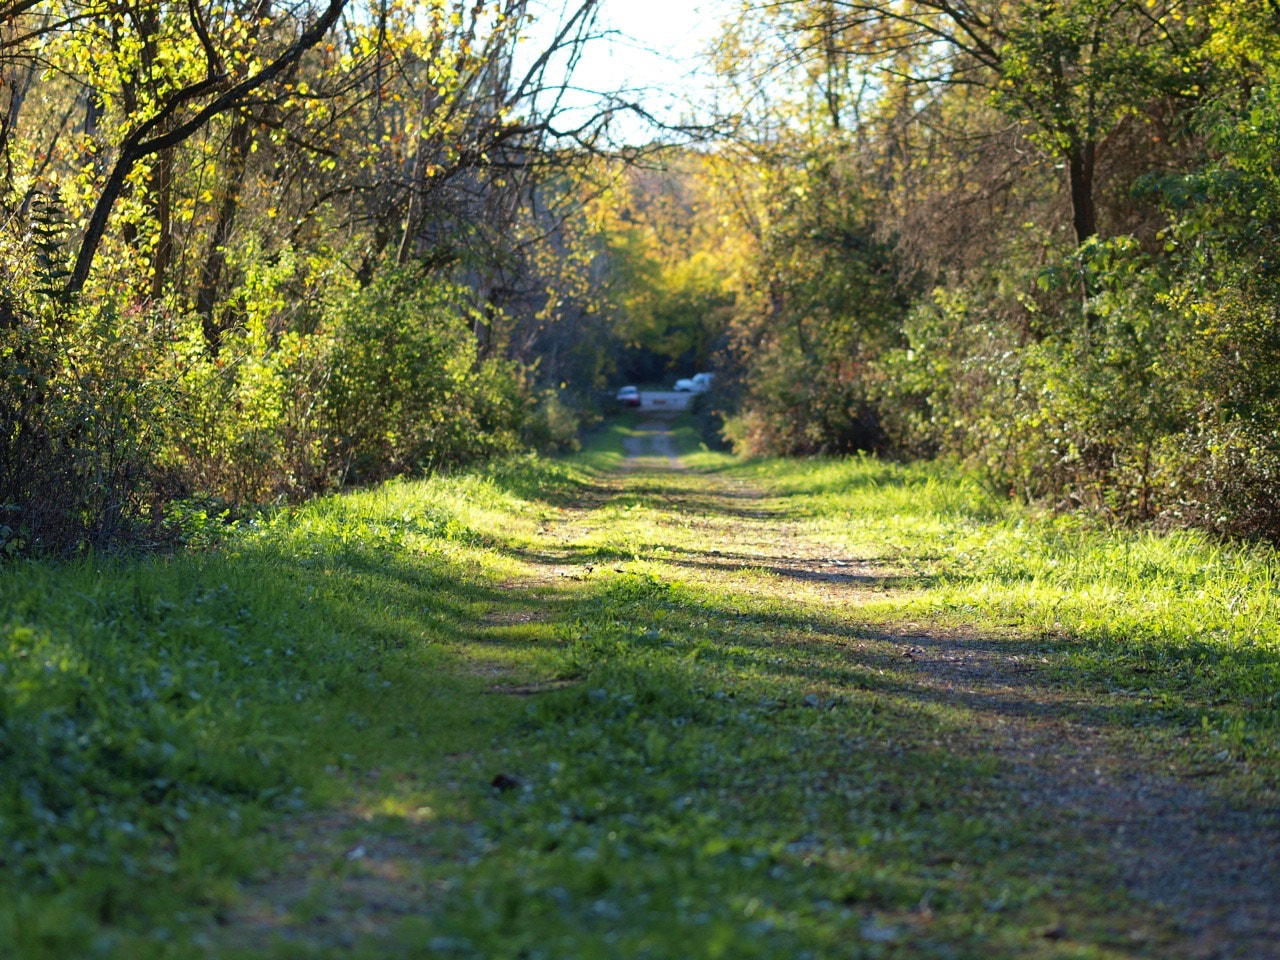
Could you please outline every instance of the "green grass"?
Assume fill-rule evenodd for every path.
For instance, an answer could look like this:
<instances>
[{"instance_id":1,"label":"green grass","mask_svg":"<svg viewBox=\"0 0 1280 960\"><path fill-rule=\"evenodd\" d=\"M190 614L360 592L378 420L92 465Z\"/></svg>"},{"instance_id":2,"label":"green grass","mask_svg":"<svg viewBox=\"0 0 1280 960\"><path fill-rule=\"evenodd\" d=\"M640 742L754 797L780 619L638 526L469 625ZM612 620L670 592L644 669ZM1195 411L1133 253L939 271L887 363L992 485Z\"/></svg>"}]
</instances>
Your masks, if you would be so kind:
<instances>
[{"instance_id":1,"label":"green grass","mask_svg":"<svg viewBox=\"0 0 1280 960\"><path fill-rule=\"evenodd\" d=\"M1255 766L1255 786L1273 784L1280 761L1280 559L1271 547L1225 543L1201 533L1103 529L1074 517L1038 514L990 495L975 481L938 466L896 466L871 460L755 463L736 472L788 496L788 510L807 519L817 534L838 549L906 571L908 592L866 607L867 617L955 622L1008 630L1018 639L1041 639L1060 680L1122 697L1127 721L1180 735L1187 724L1206 734L1189 742L1200 757Z\"/></svg>"},{"instance_id":2,"label":"green grass","mask_svg":"<svg viewBox=\"0 0 1280 960\"><path fill-rule=\"evenodd\" d=\"M472 749L510 721L510 706L476 697L488 682L465 667L464 638L479 609L506 602L493 587L514 565L485 546L484 526L533 530L542 508L487 478L465 477L417 484L395 483L378 490L314 503L230 535L220 550L141 560L87 560L58 566L29 562L7 566L0 581L0 758L5 773L0 801L0 843L22 895L10 889L0 904L0 953L19 956L142 955L138 936L159 951L183 919L220 909L235 894L229 883L253 859L257 825L341 792L343 774L372 765L412 766L417 755ZM537 643L512 646L495 659L504 669L538 673ZM521 468L521 482L532 490L563 477L563 468L547 464Z\"/></svg>"},{"instance_id":3,"label":"green grass","mask_svg":"<svg viewBox=\"0 0 1280 960\"><path fill-rule=\"evenodd\" d=\"M1170 955L1171 926L1117 893L1111 870L1042 813L1019 805L970 710L920 693L877 644L880 629L907 622L962 625L1044 658L1043 682L1078 691L1119 734L1234 765L1259 790L1276 771L1277 669L1274 556L1186 535L1104 532L1008 506L948 469L862 461L742 463L704 450L684 425L674 439L694 471L619 473L622 441L640 425L631 415L606 425L573 461L514 460L475 474L396 484L285 511L228 534L218 548L161 558L11 564L0 573L0 850L13 882L0 895L0 956L63 957L1122 957ZM836 606L770 571L766 556L785 550L858 558L884 574L853 605Z\"/></svg>"}]
</instances>

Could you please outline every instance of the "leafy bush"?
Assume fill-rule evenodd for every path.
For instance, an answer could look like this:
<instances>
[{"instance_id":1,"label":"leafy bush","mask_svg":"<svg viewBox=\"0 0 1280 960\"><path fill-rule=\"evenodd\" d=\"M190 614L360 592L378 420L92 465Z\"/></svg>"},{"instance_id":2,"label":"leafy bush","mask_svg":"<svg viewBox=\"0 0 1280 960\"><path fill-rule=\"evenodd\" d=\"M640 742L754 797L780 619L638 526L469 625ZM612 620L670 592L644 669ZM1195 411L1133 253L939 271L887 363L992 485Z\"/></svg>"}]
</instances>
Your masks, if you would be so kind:
<instances>
[{"instance_id":1,"label":"leafy bush","mask_svg":"<svg viewBox=\"0 0 1280 960\"><path fill-rule=\"evenodd\" d=\"M925 456L950 455L984 468L995 486L1009 489L1019 471L1011 463L1013 438L1011 432L1021 395L1019 337L1006 321L1009 308L999 294L997 280L987 279L961 287L936 287L929 298L916 303L904 318L901 331L905 344L885 352L874 364L875 401L890 448L900 454Z\"/></svg>"},{"instance_id":2,"label":"leafy bush","mask_svg":"<svg viewBox=\"0 0 1280 960\"><path fill-rule=\"evenodd\" d=\"M543 453L575 452L581 448L580 434L585 414L575 409L564 400L561 391L547 387L537 395L524 428L524 440L532 448Z\"/></svg>"},{"instance_id":3,"label":"leafy bush","mask_svg":"<svg viewBox=\"0 0 1280 960\"><path fill-rule=\"evenodd\" d=\"M1271 321L1277 300L1263 272L1244 270L1238 245L1247 220L1241 211L1217 251L1205 251L1205 218L1224 219L1231 207L1223 194L1219 209L1206 209L1215 192L1204 188L1205 174L1197 187L1182 179L1162 187L1187 202L1182 215L1197 221L1183 250L1174 224L1166 250L1152 253L1131 236L1090 242L1038 276L1047 309L1029 295L1009 296L1029 279L1012 269L988 285L977 280L936 290L932 302L917 304L902 326L909 347L889 352L877 363L880 411L893 447L910 452L951 454L984 469L994 490L1104 514L1113 519L1201 526L1236 535L1280 537L1280 523L1272 508L1280 466L1280 436L1273 427L1280 412L1280 340ZM1063 299L1077 290L1082 265L1092 294L1084 305Z\"/></svg>"},{"instance_id":4,"label":"leafy bush","mask_svg":"<svg viewBox=\"0 0 1280 960\"><path fill-rule=\"evenodd\" d=\"M109 307L86 306L75 309L33 297L24 302L10 292L0 307L0 500L5 512L0 547L16 548L33 543L57 552L83 545L102 547L139 538L154 528L158 493L151 468L163 430L163 413L172 389L151 363L150 325L142 314L124 319Z\"/></svg>"},{"instance_id":5,"label":"leafy bush","mask_svg":"<svg viewBox=\"0 0 1280 960\"><path fill-rule=\"evenodd\" d=\"M1184 426L1182 387L1168 360L1183 337L1182 325L1164 303L1169 281L1166 266L1145 255L1130 237L1089 241L1073 259L1084 263L1094 292L1076 325L1026 345L1020 352L1018 367L1020 389L1010 430L1012 448L1006 468L1014 472L1018 488L1030 496L1089 506L1123 520L1150 520L1166 506L1170 480L1166 439L1180 432Z\"/></svg>"},{"instance_id":6,"label":"leafy bush","mask_svg":"<svg viewBox=\"0 0 1280 960\"><path fill-rule=\"evenodd\" d=\"M803 167L781 176L768 195L769 231L761 238L757 273L739 299L731 330L731 368L742 369L740 410L726 427L736 447L753 454L805 454L884 450L886 439L874 395L874 360L900 342L900 327L911 293L891 245L880 240L865 184L857 168L836 155L817 151Z\"/></svg>"},{"instance_id":7,"label":"leafy bush","mask_svg":"<svg viewBox=\"0 0 1280 960\"><path fill-rule=\"evenodd\" d=\"M1275 164L1276 145L1280 142L1280 86L1259 86L1242 109L1234 99L1207 106L1206 125L1218 157L1198 171L1155 183L1171 216L1165 244L1177 273L1167 303L1183 318L1184 340L1167 362L1185 386L1186 432L1170 439L1170 455L1181 469L1177 503L1171 511L1179 520L1237 535L1258 536L1280 542L1280 325L1276 325L1280 304L1280 173Z\"/></svg>"},{"instance_id":8,"label":"leafy bush","mask_svg":"<svg viewBox=\"0 0 1280 960\"><path fill-rule=\"evenodd\" d=\"M524 382L517 366L499 359L479 360L464 290L445 281L391 273L363 291L339 284L318 323L290 315L281 290L295 269L285 257L248 277L238 301L241 319L210 344L201 317L152 307L120 307L108 297L69 303L38 287L54 272L30 266L25 283L16 269L0 293L0 553L11 554L33 547L60 552L154 539L161 529L178 529L164 518L173 498L213 499L227 505L290 501L342 484L511 453L519 447L528 416ZM558 444L569 436L565 410L545 411L543 427Z\"/></svg>"},{"instance_id":9,"label":"leafy bush","mask_svg":"<svg viewBox=\"0 0 1280 960\"><path fill-rule=\"evenodd\" d=\"M320 408L320 394L329 375L330 341L321 334L272 333L263 318L254 318L245 326L223 332L216 355L209 353L197 318L188 318L167 357L178 385L163 465L181 479L182 490L189 495L215 495L234 503L258 503L291 499L329 486L329 472L324 459L325 424Z\"/></svg>"},{"instance_id":10,"label":"leafy bush","mask_svg":"<svg viewBox=\"0 0 1280 960\"><path fill-rule=\"evenodd\" d=\"M443 281L406 272L389 272L355 295L343 298L331 308L325 325L333 339L331 373L324 392L325 414L331 437L329 455L341 479L366 482L412 469L438 467L515 450L523 417L520 381L512 364L493 359L478 362L476 344L471 332L472 313L460 288Z\"/></svg>"}]
</instances>

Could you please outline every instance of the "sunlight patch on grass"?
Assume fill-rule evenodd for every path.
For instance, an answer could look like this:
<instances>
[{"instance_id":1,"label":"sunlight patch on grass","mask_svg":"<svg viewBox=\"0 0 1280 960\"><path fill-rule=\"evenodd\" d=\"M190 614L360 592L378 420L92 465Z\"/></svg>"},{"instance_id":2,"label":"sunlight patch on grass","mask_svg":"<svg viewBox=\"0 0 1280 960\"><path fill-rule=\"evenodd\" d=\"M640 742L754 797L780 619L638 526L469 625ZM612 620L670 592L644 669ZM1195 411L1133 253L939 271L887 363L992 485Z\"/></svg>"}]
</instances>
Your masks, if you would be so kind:
<instances>
[{"instance_id":1,"label":"sunlight patch on grass","mask_svg":"<svg viewBox=\"0 0 1280 960\"><path fill-rule=\"evenodd\" d=\"M476 749L509 723L520 706L484 696L495 676L477 676L465 665L477 649L509 679L555 674L553 644L528 636L487 643L471 628L476 608L510 602L499 585L528 569L509 548L534 543L543 506L535 498L571 483L563 467L528 463L483 474L392 484L279 512L226 537L221 551L172 557L10 564L0 582L0 705L3 709L5 788L0 793L0 850L29 892L18 901L0 899L0 952L26 957L88 955L100 921L60 923L62 910L97 915L138 955L161 951L174 930L151 919L169 909L172 897L221 902L212 892L243 869L260 819L342 800L370 767L420 771L423 759ZM127 913L107 906L131 902Z\"/></svg>"},{"instance_id":2,"label":"sunlight patch on grass","mask_svg":"<svg viewBox=\"0 0 1280 960\"><path fill-rule=\"evenodd\" d=\"M0 583L0 691L7 728L25 733L7 757L11 788L0 797L0 844L20 857L28 891L0 899L0 943L25 956L192 957L211 915L239 918L245 940L208 941L218 957L441 956L937 956L1119 958L1160 951L1161 927L1129 940L1151 911L1114 893L1113 878L1081 850L1064 849L1036 812L1009 801L1007 764L986 748L987 712L931 693L903 663L899 636L949 623L1043 660L1040 676L1083 698L1127 692L1117 724L1136 719L1273 768L1275 584L1269 553L1188 537L1099 531L992 499L976 482L944 467L903 467L871 460L742 463L700 450L691 431L676 434L689 471L619 470L630 419L602 429L579 458L554 463L524 457L472 474L393 484L280 512L226 537L222 550L155 560L14 566ZM248 876L265 901L258 928L240 914Z\"/></svg>"},{"instance_id":3,"label":"sunlight patch on grass","mask_svg":"<svg viewBox=\"0 0 1280 960\"><path fill-rule=\"evenodd\" d=\"M818 537L854 557L892 561L912 571L915 588L883 597L865 608L869 618L934 620L1016 631L1053 649L1059 677L1131 697L1136 713L1166 711L1208 733L1199 751L1226 759L1280 764L1280 560L1271 547L1223 543L1201 533L1104 529L1075 517L1040 514L989 495L972 479L939 465L900 466L870 460L763 462L744 465L736 473L784 492L783 509Z\"/></svg>"}]
</instances>

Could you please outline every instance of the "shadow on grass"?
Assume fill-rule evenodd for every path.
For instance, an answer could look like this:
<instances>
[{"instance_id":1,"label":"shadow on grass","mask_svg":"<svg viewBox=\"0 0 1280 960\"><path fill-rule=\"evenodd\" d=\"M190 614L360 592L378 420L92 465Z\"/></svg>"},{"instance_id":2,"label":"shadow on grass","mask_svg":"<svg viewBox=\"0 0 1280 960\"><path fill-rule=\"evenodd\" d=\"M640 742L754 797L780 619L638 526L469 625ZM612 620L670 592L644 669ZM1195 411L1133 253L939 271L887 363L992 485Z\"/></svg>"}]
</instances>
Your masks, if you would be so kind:
<instances>
[{"instance_id":1,"label":"shadow on grass","mask_svg":"<svg viewBox=\"0 0 1280 960\"><path fill-rule=\"evenodd\" d=\"M1027 640L1037 652L1047 650L1093 664L1080 689L1088 691L1090 676L1095 685L1112 686L1131 664L1156 656L1161 667L1144 675L1140 684L1154 698L1186 699L1188 682L1185 671L1195 672L1199 693L1181 709L1198 709L1206 702L1234 697L1257 699L1252 690L1271 688L1273 676L1280 674L1280 652L1263 644L1228 646L1208 639L1151 637L1112 632L1103 627L1084 633L1059 632L1051 645L1041 636ZM498 548L531 562L578 566L618 560L654 560L691 570L728 573L754 569L782 579L877 591L956 588L989 580L980 571L964 569L935 569L939 556L928 554L897 556L890 561L826 557L804 557L715 549L714 540L696 548L663 543L565 545L552 551L497 544ZM759 492L736 493L719 490L709 497L703 488L680 482L681 474L657 470L653 475L661 482L627 486L600 484L592 487L593 506L646 504L656 510L672 510L714 522L764 521L781 518L794 519L787 509L748 510L734 506L733 498L760 499ZM1213 664L1230 668L1219 671L1225 685L1214 686L1205 669ZM900 572L933 566L929 573ZM1007 582L1022 583L1028 578L1016 578Z\"/></svg>"},{"instance_id":2,"label":"shadow on grass","mask_svg":"<svg viewBox=\"0 0 1280 960\"><path fill-rule=\"evenodd\" d=\"M307 784L319 815L305 844L336 851L297 857L288 867L322 892L286 926L334 957L348 952L332 931L372 915L373 939L395 938L407 915L428 918L428 932L392 955L512 955L551 944L565 956L871 956L886 942L903 955L1045 956L1043 931L1066 914L1084 942L1106 945L1111 957L1150 954L1122 940L1142 911L1103 896L1110 878L1082 845L1064 850L1019 800L1025 784L983 738L996 720L1062 720L1120 731L1138 722L1178 729L1201 708L1174 686L1151 680L1164 705L1113 704L1038 667L1021 672L955 668L956 684L940 684L929 663L904 660L904 645L924 661L958 653L990 659L1029 650L1057 661L1083 651L1100 658L1116 651L1112 639L1007 640L892 630L860 621L851 605L806 608L785 592L791 582L821 582L859 592L965 581L967 577L923 579L856 563L674 546L526 548L502 534L481 534L445 517L439 525L363 519L339 526L348 543L248 541L234 555L177 559L147 583L108 567L74 588L52 582L7 608L0 620L35 620L65 601L67 622L101 621L105 634L79 642L89 681L31 709L74 719L100 706L84 742L198 744L173 765L149 747L91 757L112 764L110 792L93 782L60 784L67 824L81 802L86 828L64 832L90 858L108 793L111 817L135 831L108 838L131 862L156 864L154 876L120 872L85 902L134 903L134 919L107 921L142 932L179 897L207 904L211 884L250 869L227 854L221 862L180 825L179 809L260 810L272 822L291 816L289 785ZM535 503L569 509L646 504L729 524L788 518L788 510L747 506L765 499L752 490L708 491L671 473L642 474L631 488L547 466L529 477L495 475L499 488ZM748 581L711 590L587 566L636 556L715 573L758 571L776 579L784 601L761 601ZM407 836L459 834L425 859L419 846L381 855L358 809L376 810L379 825ZM471 547L497 551L540 567L567 566L580 579L546 578L545 569L508 580ZM418 554L373 535L379 529L443 540ZM387 910L373 902L406 877L429 880ZM1261 650L1237 652L1244 670L1274 670L1278 658ZM32 753L13 782L49 775L48 758ZM67 939L50 952L15 955L79 955ZM62 865L63 886L76 884L75 862ZM1191 646L1167 654L1193 661L1204 652ZM1276 872L1258 888L1280 895ZM8 714L15 730L30 718Z\"/></svg>"},{"instance_id":3,"label":"shadow on grass","mask_svg":"<svg viewBox=\"0 0 1280 960\"><path fill-rule=\"evenodd\" d=\"M1178 726L1195 705L1143 709L1072 694L1068 684L1048 684L1043 670L957 671L958 684L939 684L925 663L904 661L904 645L925 659L959 652L993 659L1027 650L1053 658L1107 644L1070 638L1022 641L892 630L858 621L850 607L804 608L792 598L767 604L732 582L714 591L629 573L589 574L587 565L636 553L615 546L522 548L498 541L496 547L529 563L573 567L582 579L503 583L460 564L355 551L321 572L338 587L314 601L343 638L383 638L364 670L395 674L396 699L389 705L377 688L355 698L353 711L365 725L354 740L335 736L322 761L356 749L360 764L399 761L413 771L409 787L435 799L445 778L461 798L452 815L475 822L477 838L424 870L431 885L406 909L426 925L406 928L422 956L438 949L469 956L513 955L518 944L554 944L564 956L857 955L849 946L891 943L904 955L1052 956L1044 930L1070 929L1074 947L1097 947L1116 957L1151 956L1151 948L1128 934L1153 913L1119 895L1101 842L1027 799L1031 772L1020 770L985 739L1000 720L1067 721L1121 731L1137 721ZM669 548L651 556L685 569L761 570L783 581L821 579L838 586L923 586L920 578L813 568L795 558ZM667 485L661 493L719 520L770 519L782 513L747 511L690 487ZM565 505L609 506L655 495L601 483L562 493ZM1247 815L1217 838L1236 841L1260 821ZM1280 903L1280 877L1259 881L1267 897ZM387 816L405 832L422 829L412 817ZM406 624L415 624L419 639L394 646ZM377 936L395 939L397 918L388 916ZM1097 798L1072 781L1071 802ZM399 760L385 751L392 740L409 748ZM498 674L481 672L499 653ZM745 922L757 910L769 924Z\"/></svg>"}]
</instances>

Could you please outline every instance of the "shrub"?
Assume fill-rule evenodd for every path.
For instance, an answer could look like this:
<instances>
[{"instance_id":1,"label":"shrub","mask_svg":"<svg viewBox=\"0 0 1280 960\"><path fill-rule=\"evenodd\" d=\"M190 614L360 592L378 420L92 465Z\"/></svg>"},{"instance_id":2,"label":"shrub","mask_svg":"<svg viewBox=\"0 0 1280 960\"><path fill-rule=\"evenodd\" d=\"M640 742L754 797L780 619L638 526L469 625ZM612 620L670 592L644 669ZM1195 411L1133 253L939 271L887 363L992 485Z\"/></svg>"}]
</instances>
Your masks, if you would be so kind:
<instances>
[{"instance_id":1,"label":"shrub","mask_svg":"<svg viewBox=\"0 0 1280 960\"><path fill-rule=\"evenodd\" d=\"M121 318L110 306L71 308L33 297L24 301L9 290L0 302L0 500L5 516L0 521L0 547L11 553L25 545L62 553L83 545L100 548L145 537L156 528L159 497L151 468L163 431L164 412L172 389L153 366L149 326L142 317Z\"/></svg>"},{"instance_id":2,"label":"shrub","mask_svg":"<svg viewBox=\"0 0 1280 960\"><path fill-rule=\"evenodd\" d=\"M324 394L325 413L331 436L329 454L341 479L367 482L413 469L432 468L515 450L522 421L521 385L514 366L499 360L478 361L472 326L473 315L462 289L437 278L415 276L412 272L392 271L381 276L366 289L335 304L324 321L333 341L331 372Z\"/></svg>"},{"instance_id":3,"label":"shrub","mask_svg":"<svg viewBox=\"0 0 1280 960\"><path fill-rule=\"evenodd\" d=\"M330 341L321 334L272 333L263 318L254 317L245 326L223 332L216 356L208 352L198 318L186 318L185 328L177 332L169 358L179 387L172 412L172 427L162 465L180 479L183 494L216 496L234 503L258 503L296 499L329 486L329 470L324 458L325 425L319 401L329 374Z\"/></svg>"},{"instance_id":4,"label":"shrub","mask_svg":"<svg viewBox=\"0 0 1280 960\"><path fill-rule=\"evenodd\" d=\"M532 448L545 453L575 452L581 448L579 435L582 425L582 414L565 402L560 391L553 388L544 388L535 398L524 431L524 440Z\"/></svg>"},{"instance_id":5,"label":"shrub","mask_svg":"<svg viewBox=\"0 0 1280 960\"><path fill-rule=\"evenodd\" d=\"M293 500L350 481L373 481L390 475L512 453L519 447L528 414L523 378L516 365L501 359L479 360L465 290L437 279L391 272L362 292L346 286L335 292L318 324L292 317L278 294L279 280L294 270L284 262L244 287L239 325L222 331L216 347L210 347L200 317L151 307L120 308L106 298L71 303L13 279L0 289L0 555L33 547L62 552L154 539L166 525L167 506L175 498L211 498L233 505ZM543 426L564 442L565 411L559 409Z\"/></svg>"}]
</instances>

